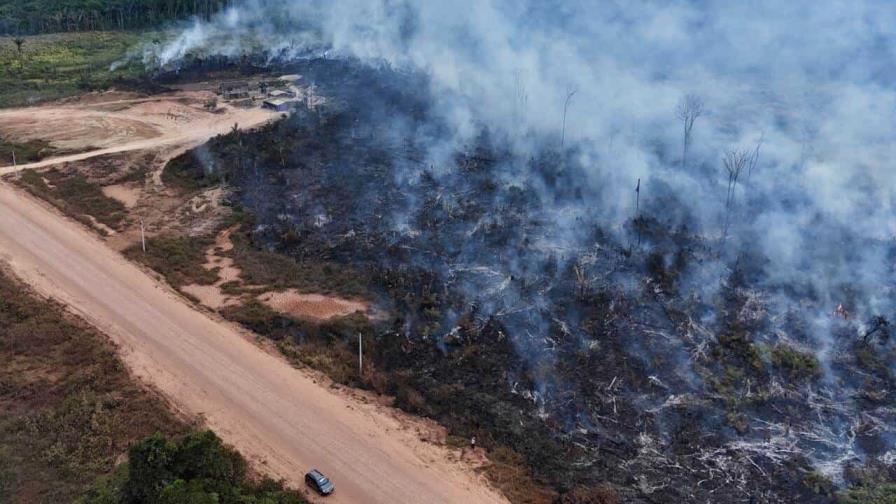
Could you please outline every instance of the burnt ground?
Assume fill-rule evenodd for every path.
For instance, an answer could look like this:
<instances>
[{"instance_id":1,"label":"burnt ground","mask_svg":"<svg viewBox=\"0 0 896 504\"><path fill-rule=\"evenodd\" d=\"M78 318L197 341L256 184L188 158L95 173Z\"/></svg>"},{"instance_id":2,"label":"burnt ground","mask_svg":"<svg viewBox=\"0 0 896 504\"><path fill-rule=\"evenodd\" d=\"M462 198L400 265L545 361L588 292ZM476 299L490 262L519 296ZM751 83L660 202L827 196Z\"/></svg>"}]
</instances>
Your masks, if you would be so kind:
<instances>
[{"instance_id":1,"label":"burnt ground","mask_svg":"<svg viewBox=\"0 0 896 504\"><path fill-rule=\"evenodd\" d=\"M450 132L429 107L425 79L384 69L370 69L351 62L317 59L288 68L314 81L327 96L327 106L300 110L284 120L252 133L232 132L170 162L163 178L170 184L197 191L224 183L233 189L246 239L255 249L291 257L301 268L349 268L388 316L383 320L351 319L323 325L297 321L254 306L229 314L290 350L314 341L344 352L359 330L367 336L376 371L364 376L343 375L341 381L393 395L399 407L440 420L456 437L475 437L497 459L522 461L541 490L509 495L513 500L583 502L846 502L863 492L886 492L892 477L893 346L883 318L863 334L848 307L830 315L833 358L821 360L812 349L812 329L799 309L776 313L769 302L783 288L765 283L764 259L743 246L720 247L717 239L700 233L675 200L652 201L638 217L620 225L606 222L588 202L608 196L583 186L584 172L574 153L546 144L525 156L512 153L501 135L482 126L480 137L461 146L448 141Z\"/></svg>"}]
</instances>

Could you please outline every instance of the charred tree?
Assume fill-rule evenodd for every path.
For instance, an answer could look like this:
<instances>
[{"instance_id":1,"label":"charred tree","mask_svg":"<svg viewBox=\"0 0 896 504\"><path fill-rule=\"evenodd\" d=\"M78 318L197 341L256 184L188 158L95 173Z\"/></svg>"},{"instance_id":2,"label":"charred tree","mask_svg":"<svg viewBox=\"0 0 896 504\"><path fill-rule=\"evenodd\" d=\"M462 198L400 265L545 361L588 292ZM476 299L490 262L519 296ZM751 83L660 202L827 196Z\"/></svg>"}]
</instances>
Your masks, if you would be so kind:
<instances>
[{"instance_id":1,"label":"charred tree","mask_svg":"<svg viewBox=\"0 0 896 504\"><path fill-rule=\"evenodd\" d=\"M726 240L735 206L735 199L737 184L740 177L745 167L749 165L752 156L749 152L739 149L727 152L723 159L724 170L727 175L727 184L725 206L725 219L723 229L722 244Z\"/></svg>"},{"instance_id":2,"label":"charred tree","mask_svg":"<svg viewBox=\"0 0 896 504\"><path fill-rule=\"evenodd\" d=\"M561 148L565 147L565 135L566 125L567 119L568 109L571 103L572 99L578 91L574 86L569 85L567 88L566 96L564 104L563 113L562 127L561 134Z\"/></svg>"},{"instance_id":3,"label":"charred tree","mask_svg":"<svg viewBox=\"0 0 896 504\"><path fill-rule=\"evenodd\" d=\"M867 344L873 335L878 335L880 341L886 341L889 337L889 320L883 316L879 315L874 317L870 324L870 327L863 336L863 342Z\"/></svg>"},{"instance_id":4,"label":"charred tree","mask_svg":"<svg viewBox=\"0 0 896 504\"><path fill-rule=\"evenodd\" d=\"M682 121L683 129L683 138L681 167L685 169L687 162L687 157L691 141L693 128L696 121L704 113L704 104L701 98L694 94L688 94L680 100L677 106L676 113L677 117Z\"/></svg>"}]
</instances>

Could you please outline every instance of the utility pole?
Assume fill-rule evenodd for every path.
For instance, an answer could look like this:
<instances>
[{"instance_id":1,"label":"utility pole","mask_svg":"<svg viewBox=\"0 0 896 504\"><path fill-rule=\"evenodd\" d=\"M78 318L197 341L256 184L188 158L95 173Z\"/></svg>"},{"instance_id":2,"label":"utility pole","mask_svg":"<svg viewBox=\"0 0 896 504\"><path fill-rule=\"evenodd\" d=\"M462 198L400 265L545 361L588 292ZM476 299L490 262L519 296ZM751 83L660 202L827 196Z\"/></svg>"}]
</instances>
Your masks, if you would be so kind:
<instances>
[{"instance_id":1,"label":"utility pole","mask_svg":"<svg viewBox=\"0 0 896 504\"><path fill-rule=\"evenodd\" d=\"M141 233L142 249L145 254L146 251L145 230L144 222L142 218L140 219L141 229Z\"/></svg>"},{"instance_id":2,"label":"utility pole","mask_svg":"<svg viewBox=\"0 0 896 504\"><path fill-rule=\"evenodd\" d=\"M363 362L362 337L362 334L358 332L358 339L359 361L359 378L362 374Z\"/></svg>"},{"instance_id":3,"label":"utility pole","mask_svg":"<svg viewBox=\"0 0 896 504\"><path fill-rule=\"evenodd\" d=\"M637 220L639 216L639 211L640 189L640 178L638 178L636 190L636 206L635 225L637 229L638 241L638 247L640 250L641 240L641 231Z\"/></svg>"}]
</instances>

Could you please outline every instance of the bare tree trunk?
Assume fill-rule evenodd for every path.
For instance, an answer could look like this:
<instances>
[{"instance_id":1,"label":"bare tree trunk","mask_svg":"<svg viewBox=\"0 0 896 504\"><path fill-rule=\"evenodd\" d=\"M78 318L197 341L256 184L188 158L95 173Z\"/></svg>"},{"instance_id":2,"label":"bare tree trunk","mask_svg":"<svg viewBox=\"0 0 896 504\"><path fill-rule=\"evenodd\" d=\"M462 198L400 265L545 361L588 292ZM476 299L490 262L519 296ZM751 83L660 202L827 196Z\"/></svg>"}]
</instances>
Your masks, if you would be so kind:
<instances>
[{"instance_id":1,"label":"bare tree trunk","mask_svg":"<svg viewBox=\"0 0 896 504\"><path fill-rule=\"evenodd\" d=\"M561 133L561 148L565 147L565 134L566 124L567 118L568 108L574 95L576 94L578 90L572 86L568 84L566 97L564 105L563 116L562 128Z\"/></svg>"},{"instance_id":2,"label":"bare tree trunk","mask_svg":"<svg viewBox=\"0 0 896 504\"><path fill-rule=\"evenodd\" d=\"M722 245L726 241L734 210L736 190L738 180L743 170L748 164L751 157L750 153L744 150L732 150L727 153L723 159L723 164L728 176L725 209L725 219L723 228Z\"/></svg>"},{"instance_id":3,"label":"bare tree trunk","mask_svg":"<svg viewBox=\"0 0 896 504\"><path fill-rule=\"evenodd\" d=\"M747 177L747 185L751 184L750 183L752 174L758 162L760 149L764 142L764 133L762 133L758 142L750 157L748 170Z\"/></svg>"},{"instance_id":4,"label":"bare tree trunk","mask_svg":"<svg viewBox=\"0 0 896 504\"><path fill-rule=\"evenodd\" d=\"M640 214L640 178L638 178L636 189L636 213L635 218L637 231L638 247L640 250L641 240L641 231L640 227L638 223L638 219Z\"/></svg>"},{"instance_id":5,"label":"bare tree trunk","mask_svg":"<svg viewBox=\"0 0 896 504\"><path fill-rule=\"evenodd\" d=\"M691 141L692 132L696 119L703 115L704 108L704 104L702 100L699 96L692 94L688 94L679 101L676 111L676 115L683 122L683 132L682 155L681 166L683 170L687 165L687 156Z\"/></svg>"}]
</instances>

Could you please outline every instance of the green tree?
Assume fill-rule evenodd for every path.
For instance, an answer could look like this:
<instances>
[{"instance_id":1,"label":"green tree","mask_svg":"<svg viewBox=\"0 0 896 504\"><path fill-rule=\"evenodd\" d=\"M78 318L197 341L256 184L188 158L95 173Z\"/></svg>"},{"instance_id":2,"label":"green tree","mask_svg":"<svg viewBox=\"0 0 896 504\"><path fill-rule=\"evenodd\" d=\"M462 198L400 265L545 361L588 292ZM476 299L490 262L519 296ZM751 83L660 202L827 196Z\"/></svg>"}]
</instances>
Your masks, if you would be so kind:
<instances>
[{"instance_id":1,"label":"green tree","mask_svg":"<svg viewBox=\"0 0 896 504\"><path fill-rule=\"evenodd\" d=\"M158 433L134 445L129 452L129 468L128 479L125 485L124 492L125 499L130 502L156 502L166 485L176 479L173 468L177 455L178 449L176 445L168 440L162 435Z\"/></svg>"},{"instance_id":2,"label":"green tree","mask_svg":"<svg viewBox=\"0 0 896 504\"><path fill-rule=\"evenodd\" d=\"M179 478L167 486L161 493L158 502L160 504L220 504L218 494L206 491L201 483L196 481L187 482Z\"/></svg>"},{"instance_id":3,"label":"green tree","mask_svg":"<svg viewBox=\"0 0 896 504\"><path fill-rule=\"evenodd\" d=\"M189 433L176 443L159 434L150 437L134 445L129 452L129 464L119 468L114 475L101 481L86 493L78 504L304 504L305 502L298 493L284 489L282 484L268 480L257 483L247 479L246 461L234 450L224 445L212 431Z\"/></svg>"},{"instance_id":4,"label":"green tree","mask_svg":"<svg viewBox=\"0 0 896 504\"><path fill-rule=\"evenodd\" d=\"M219 481L237 485L245 479L246 473L246 463L237 452L224 446L214 432L208 430L201 432L189 434L181 442L174 467L178 476L187 480L196 479L205 479Z\"/></svg>"}]
</instances>

